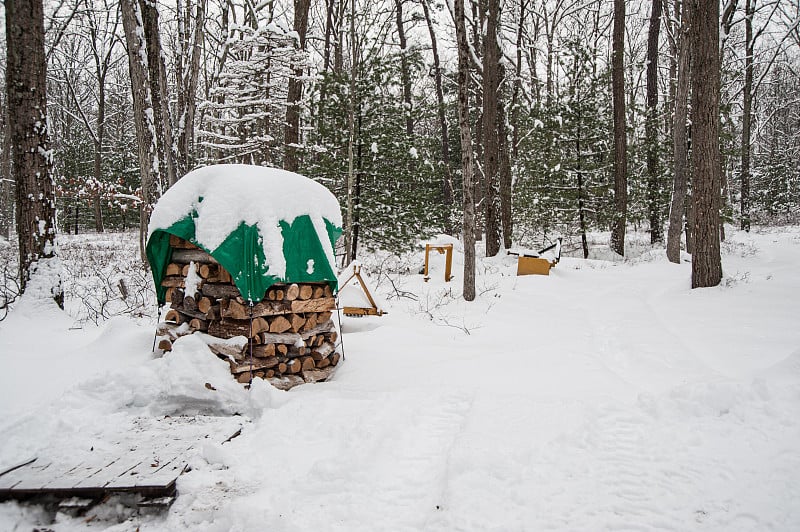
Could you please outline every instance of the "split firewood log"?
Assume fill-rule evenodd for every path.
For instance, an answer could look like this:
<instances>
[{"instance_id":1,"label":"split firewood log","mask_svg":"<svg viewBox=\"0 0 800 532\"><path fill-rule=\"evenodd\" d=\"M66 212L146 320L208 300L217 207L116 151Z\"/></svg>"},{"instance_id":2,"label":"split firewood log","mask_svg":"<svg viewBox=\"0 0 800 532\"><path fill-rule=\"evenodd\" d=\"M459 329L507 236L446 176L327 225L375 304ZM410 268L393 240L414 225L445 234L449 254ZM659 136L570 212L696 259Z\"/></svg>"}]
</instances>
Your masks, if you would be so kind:
<instances>
[{"instance_id":1,"label":"split firewood log","mask_svg":"<svg viewBox=\"0 0 800 532\"><path fill-rule=\"evenodd\" d=\"M307 300L313 297L314 290L314 286L307 284L300 285L298 298L302 300Z\"/></svg>"},{"instance_id":2,"label":"split firewood log","mask_svg":"<svg viewBox=\"0 0 800 532\"><path fill-rule=\"evenodd\" d=\"M210 307L206 313L206 318L209 320L220 320L221 316L220 313L220 309L219 305L217 305Z\"/></svg>"},{"instance_id":3,"label":"split firewood log","mask_svg":"<svg viewBox=\"0 0 800 532\"><path fill-rule=\"evenodd\" d=\"M172 307L174 308L182 306L183 300L185 296L184 290L180 288L174 288L172 294L170 301L172 303Z\"/></svg>"},{"instance_id":4,"label":"split firewood log","mask_svg":"<svg viewBox=\"0 0 800 532\"><path fill-rule=\"evenodd\" d=\"M213 305L214 304L209 297L203 296L197 300L197 309L201 312L208 312Z\"/></svg>"},{"instance_id":5,"label":"split firewood log","mask_svg":"<svg viewBox=\"0 0 800 532\"><path fill-rule=\"evenodd\" d=\"M300 334L287 332L283 333L276 333L264 332L261 336L262 341L266 344L287 344L294 345L303 340Z\"/></svg>"},{"instance_id":6,"label":"split firewood log","mask_svg":"<svg viewBox=\"0 0 800 532\"><path fill-rule=\"evenodd\" d=\"M286 317L282 316L277 316L270 319L269 332L274 333L282 333L287 331L291 329L292 325L290 321Z\"/></svg>"},{"instance_id":7,"label":"split firewood log","mask_svg":"<svg viewBox=\"0 0 800 532\"><path fill-rule=\"evenodd\" d=\"M202 320L206 320L206 315L203 313L196 310L191 310L184 308L178 308L177 311L183 315L183 319L187 322L194 318Z\"/></svg>"},{"instance_id":8,"label":"split firewood log","mask_svg":"<svg viewBox=\"0 0 800 532\"><path fill-rule=\"evenodd\" d=\"M208 333L219 338L231 338L235 336L244 336L248 338L252 338L258 335L264 324L256 324L256 320L254 320L252 331L249 320L238 320L228 319L224 321L210 321L208 329Z\"/></svg>"},{"instance_id":9,"label":"split firewood log","mask_svg":"<svg viewBox=\"0 0 800 532\"><path fill-rule=\"evenodd\" d=\"M239 362L229 361L231 372L235 374L252 370L250 369L257 370L272 368L276 367L279 363L277 357L256 358L254 357L251 365L249 358L246 358Z\"/></svg>"},{"instance_id":10,"label":"split firewood log","mask_svg":"<svg viewBox=\"0 0 800 532\"><path fill-rule=\"evenodd\" d=\"M178 311L174 309L170 309L166 314L164 319L168 322L173 322L177 324L183 323L185 321L181 315Z\"/></svg>"},{"instance_id":11,"label":"split firewood log","mask_svg":"<svg viewBox=\"0 0 800 532\"><path fill-rule=\"evenodd\" d=\"M317 382L324 381L330 378L335 370L335 368L331 367L327 367L323 369L313 369L307 370L302 372L302 376L305 382Z\"/></svg>"},{"instance_id":12,"label":"split firewood log","mask_svg":"<svg viewBox=\"0 0 800 532\"><path fill-rule=\"evenodd\" d=\"M161 282L161 286L169 288L169 287L184 288L185 284L185 277L178 275L173 276L165 276Z\"/></svg>"},{"instance_id":13,"label":"split firewood log","mask_svg":"<svg viewBox=\"0 0 800 532\"><path fill-rule=\"evenodd\" d=\"M222 314L225 317L230 317L236 319L244 319L249 317L251 312L253 316L273 316L288 313L290 309L288 305L282 302L262 301L256 304L251 308L247 305L239 302L234 299L231 299Z\"/></svg>"},{"instance_id":14,"label":"split firewood log","mask_svg":"<svg viewBox=\"0 0 800 532\"><path fill-rule=\"evenodd\" d=\"M217 269L217 265L207 264L200 264L198 271L199 276L204 279L207 279L216 273Z\"/></svg>"},{"instance_id":15,"label":"split firewood log","mask_svg":"<svg viewBox=\"0 0 800 532\"><path fill-rule=\"evenodd\" d=\"M183 300L183 309L190 311L197 311L198 309L197 303L194 297L189 295L186 295Z\"/></svg>"},{"instance_id":16,"label":"split firewood log","mask_svg":"<svg viewBox=\"0 0 800 532\"><path fill-rule=\"evenodd\" d=\"M335 346L330 343L325 343L318 347L315 347L312 351L312 356L316 357L319 360L326 357L331 354L335 350Z\"/></svg>"},{"instance_id":17,"label":"split firewood log","mask_svg":"<svg viewBox=\"0 0 800 532\"><path fill-rule=\"evenodd\" d=\"M291 314L289 318L291 325L291 331L297 333L302 329L305 324L306 320L302 315L296 314Z\"/></svg>"},{"instance_id":18,"label":"split firewood log","mask_svg":"<svg viewBox=\"0 0 800 532\"><path fill-rule=\"evenodd\" d=\"M209 254L203 250L199 249L172 249L172 262L180 264L189 264L189 262L218 264L218 262Z\"/></svg>"},{"instance_id":19,"label":"split firewood log","mask_svg":"<svg viewBox=\"0 0 800 532\"><path fill-rule=\"evenodd\" d=\"M253 346L253 356L261 358L272 357L276 354L276 349L275 344L271 343L264 344ZM277 365L277 358L276 363Z\"/></svg>"},{"instance_id":20,"label":"split firewood log","mask_svg":"<svg viewBox=\"0 0 800 532\"><path fill-rule=\"evenodd\" d=\"M293 346L288 346L288 356L293 358L300 357L306 354L306 350L305 346L297 346L291 345Z\"/></svg>"},{"instance_id":21,"label":"split firewood log","mask_svg":"<svg viewBox=\"0 0 800 532\"><path fill-rule=\"evenodd\" d=\"M208 330L209 325L209 321L202 320L197 318L193 318L189 323L189 325L192 330L204 332Z\"/></svg>"},{"instance_id":22,"label":"split firewood log","mask_svg":"<svg viewBox=\"0 0 800 532\"><path fill-rule=\"evenodd\" d=\"M174 263L169 263L164 274L167 276L182 275L182 265Z\"/></svg>"},{"instance_id":23,"label":"split firewood log","mask_svg":"<svg viewBox=\"0 0 800 532\"><path fill-rule=\"evenodd\" d=\"M302 364L300 360L296 358L287 361L287 368L286 372L291 374L295 374L300 372L302 368Z\"/></svg>"},{"instance_id":24,"label":"split firewood log","mask_svg":"<svg viewBox=\"0 0 800 532\"><path fill-rule=\"evenodd\" d=\"M285 298L290 301L294 301L298 298L300 290L299 286L295 282L288 287L286 291Z\"/></svg>"},{"instance_id":25,"label":"split firewood log","mask_svg":"<svg viewBox=\"0 0 800 532\"><path fill-rule=\"evenodd\" d=\"M241 295L238 289L235 285L220 283L202 283L201 290L202 294L211 298L218 299L235 299Z\"/></svg>"},{"instance_id":26,"label":"split firewood log","mask_svg":"<svg viewBox=\"0 0 800 532\"><path fill-rule=\"evenodd\" d=\"M305 322L303 326L303 330L306 331L314 328L317 324L317 313L309 313L306 317Z\"/></svg>"},{"instance_id":27,"label":"split firewood log","mask_svg":"<svg viewBox=\"0 0 800 532\"><path fill-rule=\"evenodd\" d=\"M296 300L291 302L291 312L295 313L324 312L335 309L335 300L331 297L327 297L322 299Z\"/></svg>"}]
</instances>

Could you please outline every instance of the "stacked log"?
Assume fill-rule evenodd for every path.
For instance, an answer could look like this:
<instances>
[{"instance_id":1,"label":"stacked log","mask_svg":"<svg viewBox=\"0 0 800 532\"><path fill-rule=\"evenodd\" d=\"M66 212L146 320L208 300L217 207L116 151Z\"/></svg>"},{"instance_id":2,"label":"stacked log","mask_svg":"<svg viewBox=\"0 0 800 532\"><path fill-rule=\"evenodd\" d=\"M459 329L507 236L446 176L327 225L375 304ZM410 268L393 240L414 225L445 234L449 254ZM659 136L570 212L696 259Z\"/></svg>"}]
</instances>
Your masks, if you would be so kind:
<instances>
[{"instance_id":1,"label":"stacked log","mask_svg":"<svg viewBox=\"0 0 800 532\"><path fill-rule=\"evenodd\" d=\"M266 379L279 388L288 389L297 384L327 380L341 358L336 349L337 335L332 318L336 303L328 283L307 283L275 284L268 290L263 299L252 306L242 298L229 273L209 254L190 243L173 235L170 239L172 262L168 265L162 286L167 288L166 298L171 307L157 333L162 337L158 347L169 352L175 339L186 334L199 333L215 354L229 363L233 375L239 382L248 383L253 378Z\"/></svg>"}]
</instances>

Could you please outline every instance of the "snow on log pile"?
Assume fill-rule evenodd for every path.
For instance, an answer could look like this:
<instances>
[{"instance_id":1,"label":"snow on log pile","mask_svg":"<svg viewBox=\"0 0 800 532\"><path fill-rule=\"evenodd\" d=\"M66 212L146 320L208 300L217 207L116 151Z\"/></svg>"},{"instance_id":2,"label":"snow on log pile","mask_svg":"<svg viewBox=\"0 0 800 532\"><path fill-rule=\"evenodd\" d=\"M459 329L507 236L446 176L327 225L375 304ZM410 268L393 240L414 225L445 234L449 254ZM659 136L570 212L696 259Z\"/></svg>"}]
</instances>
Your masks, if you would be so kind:
<instances>
[{"instance_id":1,"label":"snow on log pile","mask_svg":"<svg viewBox=\"0 0 800 532\"><path fill-rule=\"evenodd\" d=\"M171 234L172 259L161 285L167 288L167 300L172 305L159 327L159 349L170 351L174 340L183 335L199 332L212 351L229 362L232 374L240 383L248 383L253 378L267 379L276 387L287 389L299 384L327 380L340 360L340 355L336 350L337 335L332 318L335 302L330 286L326 283L274 284L267 292L263 300L250 307L241 296L230 275L216 260L203 250Z\"/></svg>"}]
</instances>

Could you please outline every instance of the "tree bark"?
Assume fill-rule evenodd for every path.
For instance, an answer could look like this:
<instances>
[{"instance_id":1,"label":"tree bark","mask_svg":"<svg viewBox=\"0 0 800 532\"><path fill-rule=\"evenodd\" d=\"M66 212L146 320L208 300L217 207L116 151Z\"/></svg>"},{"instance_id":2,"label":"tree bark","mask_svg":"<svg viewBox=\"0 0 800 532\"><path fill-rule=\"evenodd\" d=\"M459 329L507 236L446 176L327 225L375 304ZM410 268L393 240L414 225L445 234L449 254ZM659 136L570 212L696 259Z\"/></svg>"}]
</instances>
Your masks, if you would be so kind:
<instances>
[{"instance_id":1,"label":"tree bark","mask_svg":"<svg viewBox=\"0 0 800 532\"><path fill-rule=\"evenodd\" d=\"M442 193L443 205L446 211L445 226L445 233L452 234L453 228L451 214L454 201L454 193L450 165L449 142L449 133L446 115L446 110L443 93L442 74L436 36L428 5L428 0L422 0L421 2L430 37L434 67L434 76L437 100L437 114L441 131L441 162L443 169Z\"/></svg>"},{"instance_id":2,"label":"tree bark","mask_svg":"<svg viewBox=\"0 0 800 532\"><path fill-rule=\"evenodd\" d=\"M498 127L498 114L500 77L499 73L500 51L498 43L499 7L499 0L487 0L486 32L483 62L483 115L482 119L483 135L483 151L485 233L486 257L496 256L500 248L499 209L499 195L500 143Z\"/></svg>"},{"instance_id":3,"label":"tree bark","mask_svg":"<svg viewBox=\"0 0 800 532\"><path fill-rule=\"evenodd\" d=\"M96 117L96 130L94 146L93 175L95 181L95 185L99 187L102 177L102 154L105 124L105 82L104 75L102 80L99 76L97 119ZM95 231L99 233L104 232L104 226L102 212L102 207L100 191L95 192L93 200L95 223Z\"/></svg>"},{"instance_id":4,"label":"tree bark","mask_svg":"<svg viewBox=\"0 0 800 532\"><path fill-rule=\"evenodd\" d=\"M410 70L409 72L407 41L404 26L402 5L404 0L395 0L396 13L396 23L400 48L401 72L401 78L403 89L404 110L406 126L406 135L409 137L413 136L412 99Z\"/></svg>"},{"instance_id":5,"label":"tree bark","mask_svg":"<svg viewBox=\"0 0 800 532\"><path fill-rule=\"evenodd\" d=\"M334 18L335 0L325 0L326 12L326 18L324 34L323 63L323 72L328 72L330 68L331 58L332 35L335 33L334 22Z\"/></svg>"},{"instance_id":6,"label":"tree bark","mask_svg":"<svg viewBox=\"0 0 800 532\"><path fill-rule=\"evenodd\" d=\"M49 271L56 266L56 220L54 180L51 172L53 161L48 128L46 82L46 65L44 39L43 10L42 0L6 0L5 5L7 54L6 85L10 136L7 140L12 146L13 173L16 185L16 216L20 258L19 263L20 289L24 293L33 275L38 273L46 283L43 287L60 307L64 307L59 271Z\"/></svg>"},{"instance_id":7,"label":"tree bark","mask_svg":"<svg viewBox=\"0 0 800 532\"><path fill-rule=\"evenodd\" d=\"M497 117L499 168L499 211L503 245L507 250L512 244L512 186L511 161L509 149L506 111L501 95L498 95L497 110ZM505 66L499 62L499 75L501 81L506 78Z\"/></svg>"},{"instance_id":8,"label":"tree bark","mask_svg":"<svg viewBox=\"0 0 800 532\"><path fill-rule=\"evenodd\" d=\"M741 156L741 176L740 205L741 229L749 232L751 227L750 199L751 163L751 128L754 63L753 65L754 43L752 20L755 12L755 0L746 0L745 29L745 76L743 90L742 132L740 152Z\"/></svg>"},{"instance_id":9,"label":"tree bark","mask_svg":"<svg viewBox=\"0 0 800 532\"><path fill-rule=\"evenodd\" d=\"M286 115L286 122L284 134L285 154L283 167L287 170L296 172L299 168L299 161L297 148L300 142L300 105L303 89L303 68L297 68L289 78L287 92ZM294 29L298 36L297 46L299 50L305 51L308 26L308 17L311 0L294 0Z\"/></svg>"},{"instance_id":10,"label":"tree bark","mask_svg":"<svg viewBox=\"0 0 800 532\"><path fill-rule=\"evenodd\" d=\"M626 152L627 146L625 116L625 94L623 60L624 54L625 10L625 0L614 0L613 40L612 45L612 93L613 115L614 157L614 173L615 207L610 246L612 250L624 257L624 250L627 214L627 161Z\"/></svg>"},{"instance_id":11,"label":"tree bark","mask_svg":"<svg viewBox=\"0 0 800 532\"><path fill-rule=\"evenodd\" d=\"M678 32L679 36L678 51L676 93L674 107L674 121L672 129L673 143L673 160L674 170L673 187L668 230L666 251L668 260L676 264L680 263L680 247L687 204L686 200L688 165L688 149L687 128L688 102L690 87L691 40L689 35L690 17L689 0L684 0L680 15L681 23Z\"/></svg>"},{"instance_id":12,"label":"tree bark","mask_svg":"<svg viewBox=\"0 0 800 532\"><path fill-rule=\"evenodd\" d=\"M170 186L176 182L175 158L170 115L168 103L166 72L161 51L161 46L159 26L159 15L155 0L140 0L140 4L147 54L147 66L149 74L150 89L154 118L156 143L159 160L159 171L161 176L166 179L166 183L160 184Z\"/></svg>"},{"instance_id":13,"label":"tree bark","mask_svg":"<svg viewBox=\"0 0 800 532\"><path fill-rule=\"evenodd\" d=\"M178 17L184 20L180 40L180 56L178 62L178 76L181 89L177 95L178 108L176 172L176 178L179 179L189 171L191 157L194 143L194 125L197 106L197 90L200 67L200 58L204 41L206 12L205 7L205 0L200 0L197 5L194 20L193 38L189 40L188 28L190 20L190 6L186 7L185 14L180 13L180 6Z\"/></svg>"},{"instance_id":14,"label":"tree bark","mask_svg":"<svg viewBox=\"0 0 800 532\"><path fill-rule=\"evenodd\" d=\"M715 286L719 284L722 274L719 234L720 176L719 153L719 104L720 82L719 45L719 2L715 0L693 0L694 13L690 32L693 38L692 59L692 142L693 162L692 197L694 216L694 225L693 229L694 247L692 262L692 288Z\"/></svg>"},{"instance_id":15,"label":"tree bark","mask_svg":"<svg viewBox=\"0 0 800 532\"><path fill-rule=\"evenodd\" d=\"M357 99L356 91L357 85L356 80L358 73L358 64L357 59L358 55L355 32L355 0L351 0L350 32L351 46L351 62L349 86L348 129L348 170L346 188L346 208L344 241L345 245L344 266L356 259L356 249L353 245L354 215L353 199L355 188L354 160L355 154L355 118Z\"/></svg>"},{"instance_id":16,"label":"tree bark","mask_svg":"<svg viewBox=\"0 0 800 532\"><path fill-rule=\"evenodd\" d=\"M146 44L143 39L142 19L137 0L121 0L120 3L128 54L133 103L134 119L138 148L138 156L142 189L142 202L140 210L140 252L142 260L146 261L145 248L148 223L153 205L160 195L161 185L161 176L158 164L152 164L157 160L158 152L155 134L156 130L153 115L148 73Z\"/></svg>"},{"instance_id":17,"label":"tree bark","mask_svg":"<svg viewBox=\"0 0 800 532\"><path fill-rule=\"evenodd\" d=\"M469 119L469 52L464 15L464 0L454 0L454 12L458 51L458 108L460 137L462 152L463 222L462 226L464 245L464 273L463 296L466 301L473 301L475 297L475 271L474 208L473 187L472 180L473 176L472 143Z\"/></svg>"},{"instance_id":18,"label":"tree bark","mask_svg":"<svg viewBox=\"0 0 800 532\"><path fill-rule=\"evenodd\" d=\"M652 0L652 8L649 26L647 50L646 91L647 115L646 119L647 169L648 176L647 189L651 244L663 242L663 234L661 208L659 204L660 189L658 174L658 116L657 112L658 100L658 52L662 7L662 0Z\"/></svg>"},{"instance_id":19,"label":"tree bark","mask_svg":"<svg viewBox=\"0 0 800 532\"><path fill-rule=\"evenodd\" d=\"M6 98L0 111L0 129L3 137L2 150L0 153L0 235L10 241L14 214L14 201L12 198L12 186L14 177L11 168L11 132L8 120L8 114L9 110L6 104L7 100Z\"/></svg>"}]
</instances>

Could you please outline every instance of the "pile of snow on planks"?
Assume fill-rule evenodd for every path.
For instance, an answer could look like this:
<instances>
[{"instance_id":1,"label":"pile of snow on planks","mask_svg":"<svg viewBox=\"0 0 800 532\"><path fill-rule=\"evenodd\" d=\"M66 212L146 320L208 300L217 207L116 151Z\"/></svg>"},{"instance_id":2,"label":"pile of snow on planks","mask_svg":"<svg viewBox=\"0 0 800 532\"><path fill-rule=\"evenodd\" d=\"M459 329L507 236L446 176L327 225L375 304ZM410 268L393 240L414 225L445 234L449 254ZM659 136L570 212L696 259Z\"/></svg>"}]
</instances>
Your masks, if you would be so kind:
<instances>
[{"instance_id":1,"label":"pile of snow on planks","mask_svg":"<svg viewBox=\"0 0 800 532\"><path fill-rule=\"evenodd\" d=\"M248 383L253 378L266 379L278 388L285 389L307 382L323 381L330 377L341 357L336 350L337 335L332 317L336 302L327 283L313 283L274 285L268 290L263 300L250 307L242 298L229 273L209 253L174 235L169 238L173 256L162 283L167 289L166 299L172 305L158 329L160 340L158 347L165 351L171 350L173 341L186 334L198 333L214 353L229 362L232 374L240 383Z\"/></svg>"}]
</instances>

